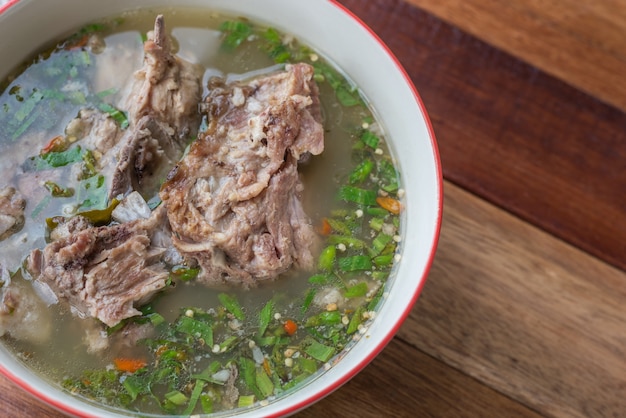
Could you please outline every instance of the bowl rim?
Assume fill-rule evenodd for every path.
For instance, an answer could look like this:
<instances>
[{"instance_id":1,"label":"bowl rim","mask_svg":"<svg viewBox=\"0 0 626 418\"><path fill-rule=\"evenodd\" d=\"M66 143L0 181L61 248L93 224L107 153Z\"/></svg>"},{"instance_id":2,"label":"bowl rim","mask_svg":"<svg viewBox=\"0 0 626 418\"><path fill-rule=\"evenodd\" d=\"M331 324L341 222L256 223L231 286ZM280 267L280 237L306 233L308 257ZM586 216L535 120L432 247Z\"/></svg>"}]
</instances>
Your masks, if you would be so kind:
<instances>
[{"instance_id":1,"label":"bowl rim","mask_svg":"<svg viewBox=\"0 0 626 418\"><path fill-rule=\"evenodd\" d=\"M430 248L421 276L417 279L419 283L415 288L409 302L404 306L404 310L399 314L395 323L387 329L386 334L370 352L336 380L311 394L303 397L299 402L288 404L283 408L265 417L277 417L291 415L317 402L336 390L350 380L374 360L394 337L410 313L421 293L432 266L439 241L443 214L443 178L440 154L432 124L423 101L411 78L396 56L381 38L353 12L337 0L322 0L330 4L366 31L388 57L410 91L417 106L421 112L427 133L429 138L434 160L437 199L433 233L429 238ZM31 395L60 411L72 415L84 417L97 417L83 410L77 409L48 394L44 391L32 386L25 380L0 364L0 372L10 380ZM0 6L0 17L5 13L23 0L8 0Z\"/></svg>"}]
</instances>

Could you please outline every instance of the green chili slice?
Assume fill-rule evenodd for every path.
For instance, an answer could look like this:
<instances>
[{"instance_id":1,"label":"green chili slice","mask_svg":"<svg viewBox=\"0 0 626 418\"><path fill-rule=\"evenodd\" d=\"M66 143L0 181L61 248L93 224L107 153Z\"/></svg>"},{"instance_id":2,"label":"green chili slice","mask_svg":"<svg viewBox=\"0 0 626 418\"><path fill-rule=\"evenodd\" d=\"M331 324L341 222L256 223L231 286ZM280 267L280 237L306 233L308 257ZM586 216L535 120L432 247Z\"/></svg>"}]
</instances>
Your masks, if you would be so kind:
<instances>
[{"instance_id":1,"label":"green chili slice","mask_svg":"<svg viewBox=\"0 0 626 418\"><path fill-rule=\"evenodd\" d=\"M370 270L372 267L372 262L369 256L361 255L356 255L354 256L344 257L338 259L338 265L340 270L344 272L349 272L363 270Z\"/></svg>"},{"instance_id":2,"label":"green chili slice","mask_svg":"<svg viewBox=\"0 0 626 418\"><path fill-rule=\"evenodd\" d=\"M360 188L349 186L343 186L339 191L339 198L345 201L356 203L362 205L368 206L372 206L376 204L376 200L377 194L375 191L362 189Z\"/></svg>"}]
</instances>

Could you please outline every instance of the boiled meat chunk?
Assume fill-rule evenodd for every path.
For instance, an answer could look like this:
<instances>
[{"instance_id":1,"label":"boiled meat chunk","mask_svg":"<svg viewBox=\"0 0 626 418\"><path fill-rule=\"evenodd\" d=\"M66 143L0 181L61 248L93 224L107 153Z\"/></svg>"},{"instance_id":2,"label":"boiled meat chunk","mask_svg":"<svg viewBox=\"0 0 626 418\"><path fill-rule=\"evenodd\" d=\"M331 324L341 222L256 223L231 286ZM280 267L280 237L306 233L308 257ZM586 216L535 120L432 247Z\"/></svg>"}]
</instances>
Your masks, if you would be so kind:
<instances>
[{"instance_id":1,"label":"boiled meat chunk","mask_svg":"<svg viewBox=\"0 0 626 418\"><path fill-rule=\"evenodd\" d=\"M160 193L173 231L173 242L181 254L199 265L201 270L198 280L209 284L234 283L252 285L259 280L274 278L291 267L309 269L313 267L312 247L316 241L316 235L301 203L302 184L297 169L299 159L305 155L322 153L324 146L324 137L317 86L313 79L313 68L306 64L286 65L286 70L243 83L226 84L217 78L211 81L205 107L208 111L208 128L191 147L189 152L170 174Z\"/></svg>"},{"instance_id":2,"label":"boiled meat chunk","mask_svg":"<svg viewBox=\"0 0 626 418\"><path fill-rule=\"evenodd\" d=\"M128 100L127 108L131 119L131 127L145 116L150 116L173 129L173 136L178 140L185 141L189 138L193 138L197 133L201 118L198 109L198 105L202 98L202 87L201 82L204 70L201 66L193 64L174 55L171 51L171 43L165 32L165 26L163 16L159 15L156 19L154 28L144 45L144 67L135 73L135 77Z\"/></svg>"},{"instance_id":3,"label":"boiled meat chunk","mask_svg":"<svg viewBox=\"0 0 626 418\"><path fill-rule=\"evenodd\" d=\"M140 219L130 222L108 226L92 227L88 223L71 221L74 225L42 251L34 250L28 258L28 270L35 280L48 286L60 300L67 301L74 311L85 317L95 317L108 326L114 326L124 319L141 314L136 308L146 303L158 292L165 288L169 274L161 260L166 248L152 244L152 238L164 224L164 210L161 208L154 211L150 219ZM81 219L80 216L71 219Z\"/></svg>"},{"instance_id":4,"label":"boiled meat chunk","mask_svg":"<svg viewBox=\"0 0 626 418\"><path fill-rule=\"evenodd\" d=\"M172 54L170 41L165 32L163 16L159 15L156 19L154 28L144 46L144 66L136 72L126 106L128 111L129 127L113 151L102 160L105 166L114 166L109 194L111 198L127 194L134 190L146 197L156 193L167 172L181 157L188 142L196 136L201 120L201 115L198 111L198 105L201 100L203 69Z\"/></svg>"}]
</instances>

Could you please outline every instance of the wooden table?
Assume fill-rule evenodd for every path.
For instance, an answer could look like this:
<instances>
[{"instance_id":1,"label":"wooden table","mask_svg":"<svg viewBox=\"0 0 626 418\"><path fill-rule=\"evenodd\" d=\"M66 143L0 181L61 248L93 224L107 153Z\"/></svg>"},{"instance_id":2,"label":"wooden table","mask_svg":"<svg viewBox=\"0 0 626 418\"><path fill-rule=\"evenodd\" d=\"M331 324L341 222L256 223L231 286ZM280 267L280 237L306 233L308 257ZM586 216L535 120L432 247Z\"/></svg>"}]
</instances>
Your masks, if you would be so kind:
<instances>
[{"instance_id":1,"label":"wooden table","mask_svg":"<svg viewBox=\"0 0 626 418\"><path fill-rule=\"evenodd\" d=\"M432 270L422 294L406 322L381 355L344 387L298 415L302 417L516 417L626 417L626 72L626 2L618 0L340 0L382 38L406 68L428 109L440 147L445 183L444 215L440 243ZM6 415L58 417L58 413L26 395L5 379L0 377L0 398Z\"/></svg>"}]
</instances>

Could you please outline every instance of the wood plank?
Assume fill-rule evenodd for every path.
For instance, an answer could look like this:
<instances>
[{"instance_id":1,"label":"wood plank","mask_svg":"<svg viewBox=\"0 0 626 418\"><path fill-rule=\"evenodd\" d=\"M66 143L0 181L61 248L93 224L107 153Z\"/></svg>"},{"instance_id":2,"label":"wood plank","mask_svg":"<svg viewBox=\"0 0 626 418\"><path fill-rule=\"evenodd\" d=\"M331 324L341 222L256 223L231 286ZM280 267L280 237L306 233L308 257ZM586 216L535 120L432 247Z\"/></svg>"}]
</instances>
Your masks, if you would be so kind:
<instances>
[{"instance_id":1,"label":"wood plank","mask_svg":"<svg viewBox=\"0 0 626 418\"><path fill-rule=\"evenodd\" d=\"M512 2L508 0L450 0L444 1L422 0L406 0L458 27L478 38L521 59L614 106L626 111L626 37L623 27L626 17L626 3L619 0L599 0L584 2L576 0L524 0Z\"/></svg>"},{"instance_id":2,"label":"wood plank","mask_svg":"<svg viewBox=\"0 0 626 418\"><path fill-rule=\"evenodd\" d=\"M373 362L348 383L325 399L296 415L300 418L335 417L360 417L358 418L443 416L484 417L489 416L538 418L538 414L437 360L421 352L396 337Z\"/></svg>"},{"instance_id":3,"label":"wood plank","mask_svg":"<svg viewBox=\"0 0 626 418\"><path fill-rule=\"evenodd\" d=\"M624 389L626 385L626 274L537 229L501 210L446 182L444 216L440 243L432 270L423 292L410 316L398 333L398 337L541 413L557 417L622 416L626 408Z\"/></svg>"},{"instance_id":4,"label":"wood plank","mask_svg":"<svg viewBox=\"0 0 626 418\"><path fill-rule=\"evenodd\" d=\"M33 397L7 379L4 375L0 375L0 403L2 406L2 412L0 416L9 417L21 417L25 416L47 418L61 418L66 416L55 409Z\"/></svg>"},{"instance_id":5,"label":"wood plank","mask_svg":"<svg viewBox=\"0 0 626 418\"><path fill-rule=\"evenodd\" d=\"M502 207L567 241L621 268L626 270L626 203L622 197L626 187L626 113L605 104L451 26L439 19L402 1L378 1L342 0L343 4L352 10L377 32L404 65L420 93L431 118L439 145L445 178Z\"/></svg>"}]
</instances>

